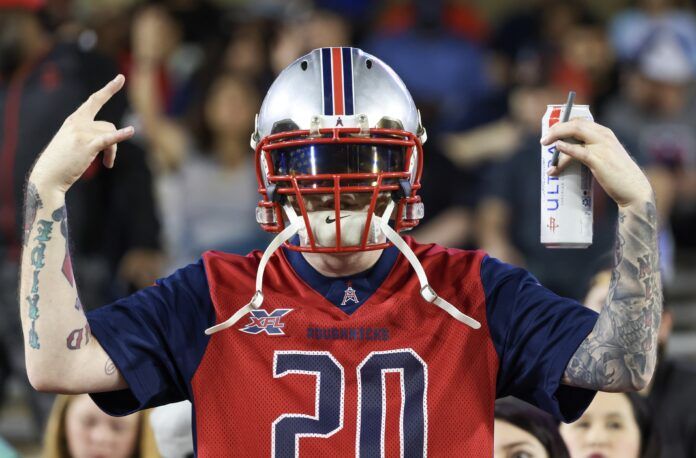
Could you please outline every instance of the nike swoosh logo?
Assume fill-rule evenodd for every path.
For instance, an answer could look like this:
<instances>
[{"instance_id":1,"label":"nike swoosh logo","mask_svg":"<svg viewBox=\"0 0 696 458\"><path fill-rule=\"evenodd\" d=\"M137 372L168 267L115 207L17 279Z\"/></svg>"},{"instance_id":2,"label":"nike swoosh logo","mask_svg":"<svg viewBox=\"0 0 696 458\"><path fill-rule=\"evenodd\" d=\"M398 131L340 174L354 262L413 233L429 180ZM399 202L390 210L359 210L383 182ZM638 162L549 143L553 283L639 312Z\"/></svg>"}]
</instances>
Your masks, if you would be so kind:
<instances>
[{"instance_id":1,"label":"nike swoosh logo","mask_svg":"<svg viewBox=\"0 0 696 458\"><path fill-rule=\"evenodd\" d=\"M327 216L325 220L325 221L327 224L331 224L335 222L337 220L334 218L329 217L331 216ZM343 215L345 216L341 216L340 219L343 219L349 216L350 215Z\"/></svg>"}]
</instances>

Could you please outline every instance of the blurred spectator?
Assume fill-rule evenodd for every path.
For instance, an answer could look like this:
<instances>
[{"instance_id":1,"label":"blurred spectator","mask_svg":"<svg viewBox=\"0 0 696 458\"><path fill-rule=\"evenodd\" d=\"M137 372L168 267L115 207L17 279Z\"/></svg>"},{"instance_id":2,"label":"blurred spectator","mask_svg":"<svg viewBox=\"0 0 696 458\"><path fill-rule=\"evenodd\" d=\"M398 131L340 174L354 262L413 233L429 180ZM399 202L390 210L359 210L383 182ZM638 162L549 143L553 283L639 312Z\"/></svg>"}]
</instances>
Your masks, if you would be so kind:
<instances>
[{"instance_id":1,"label":"blurred spectator","mask_svg":"<svg viewBox=\"0 0 696 458\"><path fill-rule=\"evenodd\" d=\"M587 15L584 19L571 24L562 33L558 40L560 44L557 54L551 58L547 64L550 70L550 79L553 84L565 90L574 90L578 96L578 100L591 105L595 117L599 114L610 91L614 89L614 57L602 23L593 17Z\"/></svg>"},{"instance_id":2,"label":"blurred spectator","mask_svg":"<svg viewBox=\"0 0 696 458\"><path fill-rule=\"evenodd\" d=\"M386 62L400 75L415 100L432 141L425 146L422 198L426 206L426 217L413 235L419 242L464 247L471 243L471 209L477 196L476 192L477 174L452 167L451 160L443 155L437 140L440 132L468 127L490 118L484 104L489 86L481 44L488 34L488 27L482 16L470 2L440 0L432 2L400 1L387 1L362 47Z\"/></svg>"},{"instance_id":3,"label":"blurred spectator","mask_svg":"<svg viewBox=\"0 0 696 458\"><path fill-rule=\"evenodd\" d=\"M514 264L524 265L544 284L559 295L581 299L592 272L591 261L609 249L613 241L615 221L615 206L599 188L595 185L594 218L594 241L590 248L583 250L551 250L540 244L540 194L541 171L539 142L541 119L547 104L557 103L565 98L563 93L552 86L520 86L510 94L510 125L502 125L487 135L494 136L505 134L510 135L510 140L497 139L501 149L497 156L504 158L487 169L476 217L476 232L479 246L493 256ZM505 147L512 147L512 156L505 158ZM568 266L573 266L571 276Z\"/></svg>"},{"instance_id":4,"label":"blurred spectator","mask_svg":"<svg viewBox=\"0 0 696 458\"><path fill-rule=\"evenodd\" d=\"M150 423L160 452L164 458L189 458L194 456L194 449L192 427L192 405L190 401L183 401L155 408L150 415Z\"/></svg>"},{"instance_id":5,"label":"blurred spectator","mask_svg":"<svg viewBox=\"0 0 696 458\"><path fill-rule=\"evenodd\" d=\"M696 368L693 363L675 360L667 356L667 347L673 324L673 314L668 307L664 305L658 336L658 357L656 370L651 383L640 393L647 401L655 429L659 432L661 444L661 458L684 458L696 456L696 384ZM610 286L611 266L605 265L593 278L584 302L586 306L599 313L605 304ZM603 264L610 263L606 257Z\"/></svg>"},{"instance_id":6,"label":"blurred spectator","mask_svg":"<svg viewBox=\"0 0 696 458\"><path fill-rule=\"evenodd\" d=\"M645 401L635 393L612 393L598 392L593 401L583 415L576 422L569 424L561 424L560 429L561 434L567 445L571 458L601 457L608 458L653 458L659 456L659 441L657 433L654 429L653 421Z\"/></svg>"},{"instance_id":7,"label":"blurred spectator","mask_svg":"<svg viewBox=\"0 0 696 458\"><path fill-rule=\"evenodd\" d=\"M507 397L496 401L494 415L494 458L569 458L569 454L565 444L559 433L558 425L548 413L515 398Z\"/></svg>"},{"instance_id":8,"label":"blurred spectator","mask_svg":"<svg viewBox=\"0 0 696 458\"><path fill-rule=\"evenodd\" d=\"M75 44L57 42L41 9L43 2L38 0L20 0L0 3L0 116L3 122L0 131L0 276L0 310L5 317L0 324L0 331L15 369L23 368L21 328L17 314L17 264L23 233L21 219L25 179L33 163L65 118L95 91L114 77L116 71L112 62L98 55L81 51ZM142 152L130 141L119 146L119 158L114 169L108 172L98 159L67 196L70 239L76 276L81 285L81 299L86 308L94 307L105 303L108 289L121 285L134 285L139 288L154 281L148 266L156 261L158 226L155 218L150 177ZM114 98L100 113L99 118L118 124L126 105L123 95ZM43 408L34 408L36 415L36 431L41 431ZM32 401L51 399L31 391Z\"/></svg>"},{"instance_id":9,"label":"blurred spectator","mask_svg":"<svg viewBox=\"0 0 696 458\"><path fill-rule=\"evenodd\" d=\"M480 122L477 118L477 103L483 100L490 86L485 67L483 51L479 45L444 26L443 12L450 4L439 0L430 2L402 1L389 2L383 14L390 14L396 7L398 11L414 10L415 14L402 25L377 28L362 46L364 50L377 56L393 68L402 78L415 100L424 118L431 121L428 127L431 134L449 130L465 128ZM395 19L383 19L388 22L399 22Z\"/></svg>"},{"instance_id":10,"label":"blurred spectator","mask_svg":"<svg viewBox=\"0 0 696 458\"><path fill-rule=\"evenodd\" d=\"M481 12L468 0L439 0L420 5L416 2L406 1L385 1L374 28L388 34L399 34L417 27L423 15L428 16L427 20L436 20L443 30L453 35L460 36L468 41L479 44L484 44L489 35L489 27Z\"/></svg>"},{"instance_id":11,"label":"blurred spectator","mask_svg":"<svg viewBox=\"0 0 696 458\"><path fill-rule=\"evenodd\" d=\"M633 61L641 53L642 49L652 36L668 31L677 33L685 47L689 50L688 56L692 63L696 63L696 17L693 12L684 5L688 2L677 0L637 0L635 6L621 11L614 16L609 27L609 32L612 44L619 58L623 61Z\"/></svg>"},{"instance_id":12,"label":"blurred spectator","mask_svg":"<svg viewBox=\"0 0 696 458\"><path fill-rule=\"evenodd\" d=\"M674 248L670 220L677 218L684 222L675 224L675 233L679 234L680 244L696 245L692 224L696 221L696 124L696 106L693 89L696 74L683 40L677 33L666 30L650 36L641 49L634 66L625 69L623 90L607 105L603 120L606 125L614 130L619 140L623 142L639 163L646 168L646 172L652 183L656 196L658 214L661 225L660 239L661 267L665 283L669 284L674 274L673 258Z\"/></svg>"},{"instance_id":13,"label":"blurred spectator","mask_svg":"<svg viewBox=\"0 0 696 458\"><path fill-rule=\"evenodd\" d=\"M97 456L105 458L156 458L160 456L148 421L149 413L145 411L122 417L112 417L101 411L87 394L81 395L59 395L56 399L47 426L44 438L44 450L42 456L46 458L77 458Z\"/></svg>"},{"instance_id":14,"label":"blurred spectator","mask_svg":"<svg viewBox=\"0 0 696 458\"><path fill-rule=\"evenodd\" d=\"M253 156L248 143L253 127L254 115L261 102L255 84L246 75L223 72L215 74L211 81L204 82L200 96L194 109L192 126L187 126L165 114L158 86L157 70L166 53L157 37L166 20L158 9L148 9L140 16L134 26L134 38L144 40L135 45L130 90L130 95L143 127L142 132L150 146L150 161L156 171L160 211L163 224L164 238L171 266L178 266L195 261L204 250L215 249L237 253L245 253L255 248L261 248L267 239L255 221L255 209L258 198Z\"/></svg>"},{"instance_id":15,"label":"blurred spectator","mask_svg":"<svg viewBox=\"0 0 696 458\"><path fill-rule=\"evenodd\" d=\"M353 41L351 24L344 18L333 12L326 10L313 10L297 17L292 17L282 23L270 55L272 69L276 75L296 59L316 48L327 47L351 46Z\"/></svg>"}]
</instances>

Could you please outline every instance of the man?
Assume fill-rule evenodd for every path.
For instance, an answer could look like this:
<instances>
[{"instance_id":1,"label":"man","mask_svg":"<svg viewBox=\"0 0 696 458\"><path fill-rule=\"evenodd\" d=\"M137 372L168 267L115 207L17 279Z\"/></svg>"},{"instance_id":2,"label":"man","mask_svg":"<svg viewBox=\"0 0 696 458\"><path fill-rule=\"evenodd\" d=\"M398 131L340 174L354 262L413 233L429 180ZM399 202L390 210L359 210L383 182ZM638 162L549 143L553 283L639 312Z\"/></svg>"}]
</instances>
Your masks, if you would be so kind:
<instances>
[{"instance_id":1,"label":"man","mask_svg":"<svg viewBox=\"0 0 696 458\"><path fill-rule=\"evenodd\" d=\"M124 85L121 75L91 97L69 117L36 163L27 185L25 242L20 299L29 379L38 390L90 393L101 407L113 415L186 399L193 401L196 449L199 456L308 456L340 451L343 455L374 456L398 453L408 456L492 456L493 403L497 396L516 395L569 422L578 417L598 389L616 391L641 389L649 382L655 363L655 335L661 309L660 281L657 263L654 204L648 181L608 129L579 119L554 126L543 142L566 152L556 174L573 158L584 162L621 208L611 299L600 315L544 289L529 273L476 252L452 250L402 240L397 231L415 225L424 212L417 195L425 133L410 95L397 75L377 58L354 48L321 48L297 60L278 76L262 105L251 141L255 148L261 200L256 218L264 229L279 233L265 252L242 257L213 251L154 286L86 315L76 304L77 288L65 278L64 194L102 150L108 167L114 164L117 143L133 135L133 127L119 128L93 119L103 104ZM571 145L558 138L579 138L585 145Z\"/></svg>"}]
</instances>

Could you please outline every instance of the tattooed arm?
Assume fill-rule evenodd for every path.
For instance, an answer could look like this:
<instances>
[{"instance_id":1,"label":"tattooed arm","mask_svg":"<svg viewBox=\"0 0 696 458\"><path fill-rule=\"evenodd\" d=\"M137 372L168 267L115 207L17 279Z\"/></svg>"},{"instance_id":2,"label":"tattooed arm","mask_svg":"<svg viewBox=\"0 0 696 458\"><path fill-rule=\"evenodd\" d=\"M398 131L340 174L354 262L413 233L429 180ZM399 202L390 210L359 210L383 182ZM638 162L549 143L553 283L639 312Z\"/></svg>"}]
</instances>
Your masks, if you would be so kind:
<instances>
[{"instance_id":1,"label":"tattooed arm","mask_svg":"<svg viewBox=\"0 0 696 458\"><path fill-rule=\"evenodd\" d=\"M606 391L619 391L640 390L650 382L656 363L657 332L662 310L662 295L657 243L657 216L652 190L642 171L631 159L610 130L588 121L575 120L554 127L548 138L542 139L542 143L549 144L560 138L574 137L584 141L583 145L573 145L560 141L555 144L564 153L586 164L592 171L596 179L619 206L619 218L615 246L615 257L609 294L594 329L581 344L567 365L563 380L564 384Z\"/></svg>"},{"instance_id":2,"label":"tattooed arm","mask_svg":"<svg viewBox=\"0 0 696 458\"><path fill-rule=\"evenodd\" d=\"M568 384L607 391L639 390L646 386L652 375L656 362L657 329L659 325L662 307L660 278L657 251L657 222L654 202L649 201L619 209L619 222L615 245L615 260L608 297L593 330L580 346L568 364L563 381Z\"/></svg>"},{"instance_id":3,"label":"tattooed arm","mask_svg":"<svg viewBox=\"0 0 696 458\"><path fill-rule=\"evenodd\" d=\"M132 128L117 130L109 123L93 120L96 113L123 84L123 77L119 77L92 96L69 117L36 162L28 181L25 204L24 242L20 283L20 311L25 340L25 355L28 377L33 386L39 390L69 393L100 392L126 388L127 384L97 341L92 337L78 294L74 279L68 243L67 216L65 205L65 192L84 172L101 150L105 151L105 165L112 167L116 151L116 143L132 136Z\"/></svg>"}]
</instances>

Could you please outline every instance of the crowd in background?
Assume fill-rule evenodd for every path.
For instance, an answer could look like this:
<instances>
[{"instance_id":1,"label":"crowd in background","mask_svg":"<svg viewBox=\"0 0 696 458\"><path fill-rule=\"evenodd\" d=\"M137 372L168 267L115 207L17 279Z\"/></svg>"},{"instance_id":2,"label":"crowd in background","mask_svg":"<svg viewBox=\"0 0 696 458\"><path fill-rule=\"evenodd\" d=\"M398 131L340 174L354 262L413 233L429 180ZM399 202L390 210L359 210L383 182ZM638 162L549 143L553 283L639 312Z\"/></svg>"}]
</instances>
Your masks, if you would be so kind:
<instances>
[{"instance_id":1,"label":"crowd in background","mask_svg":"<svg viewBox=\"0 0 696 458\"><path fill-rule=\"evenodd\" d=\"M650 177L659 203L661 268L667 289L678 273L678 255L696 248L696 103L693 90L696 73L696 15L692 4L676 0L639 0L599 10L591 2L539 0L504 2L493 16L474 1L460 0L293 0L225 1L179 0L137 1L20 0L0 3L0 312L6 317L0 325L0 407L4 382L11 375L24 381L16 283L23 228L22 209L24 179L33 162L63 121L87 96L119 72L126 74L126 88L99 116L118 125L135 124L137 136L120 147L115 169L107 170L96 161L68 196L69 230L75 270L84 306L91 309L145 286L212 249L241 253L264 248L269 239L254 220L258 194L249 137L263 96L276 75L296 58L320 46L356 46L382 59L400 75L413 95L428 132L422 193L427 217L412 234L420 241L465 248L481 248L500 259L527 267L543 284L562 295L582 300L613 243L617 208L597 185L594 189L594 244L587 250L548 250L539 243L540 209L540 122L547 104L563 103L569 90L577 91L576 103L589 104L595 120L610 127ZM53 398L31 393L28 398L37 432L42 430Z\"/></svg>"}]
</instances>

